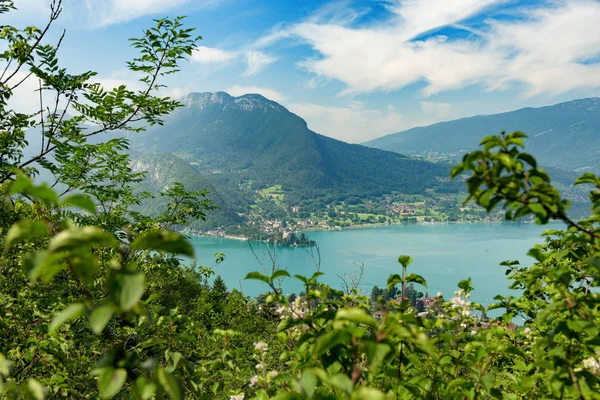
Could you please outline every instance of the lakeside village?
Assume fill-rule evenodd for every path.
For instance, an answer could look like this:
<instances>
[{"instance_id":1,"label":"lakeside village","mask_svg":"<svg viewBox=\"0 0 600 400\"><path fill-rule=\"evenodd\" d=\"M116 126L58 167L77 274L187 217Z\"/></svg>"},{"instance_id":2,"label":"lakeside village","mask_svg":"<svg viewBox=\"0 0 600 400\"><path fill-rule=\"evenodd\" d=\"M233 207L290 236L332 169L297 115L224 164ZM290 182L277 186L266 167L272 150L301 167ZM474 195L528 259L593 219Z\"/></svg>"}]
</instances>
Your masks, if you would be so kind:
<instances>
[{"instance_id":1,"label":"lakeside village","mask_svg":"<svg viewBox=\"0 0 600 400\"><path fill-rule=\"evenodd\" d=\"M459 196L452 196L424 198L423 196L403 196L400 200L389 196L379 200L365 200L358 204L339 203L320 207L295 205L287 207L281 202L281 197L277 198L277 213L256 207L247 216L247 224L234 227L223 227L201 230L186 229L184 233L192 235L216 237L244 240L258 240L285 246L312 246L316 243L310 239L305 232L321 230L340 230L348 228L382 225L446 222L494 222L503 220L501 214L487 215L485 211L468 205L462 206Z\"/></svg>"}]
</instances>

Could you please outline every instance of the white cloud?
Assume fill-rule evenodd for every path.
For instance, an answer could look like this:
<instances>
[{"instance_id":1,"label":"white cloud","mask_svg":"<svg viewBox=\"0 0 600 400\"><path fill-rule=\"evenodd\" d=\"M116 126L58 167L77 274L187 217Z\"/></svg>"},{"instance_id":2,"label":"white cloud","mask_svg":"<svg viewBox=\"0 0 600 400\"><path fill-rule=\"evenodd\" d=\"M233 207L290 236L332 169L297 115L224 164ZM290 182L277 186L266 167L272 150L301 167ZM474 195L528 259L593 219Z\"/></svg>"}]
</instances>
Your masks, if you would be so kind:
<instances>
[{"instance_id":1,"label":"white cloud","mask_svg":"<svg viewBox=\"0 0 600 400\"><path fill-rule=\"evenodd\" d=\"M247 64L247 68L244 74L247 76L253 75L259 72L264 68L277 60L277 57L272 56L259 51L250 50L250 51L245 52L245 57Z\"/></svg>"},{"instance_id":2,"label":"white cloud","mask_svg":"<svg viewBox=\"0 0 600 400\"><path fill-rule=\"evenodd\" d=\"M87 11L93 22L94 26L99 27L126 22L143 16L159 14L182 6L187 5L199 8L212 6L219 3L221 0L167 0L85 0Z\"/></svg>"},{"instance_id":3,"label":"white cloud","mask_svg":"<svg viewBox=\"0 0 600 400\"><path fill-rule=\"evenodd\" d=\"M8 70L5 76L5 78L12 75L13 77L7 82L9 86L13 86L22 81L23 81L18 87L14 89L7 105L17 112L30 114L40 111L39 87L39 80L33 76L27 77L29 73L25 71L19 71L14 74L14 70ZM44 101L47 105L49 100L46 93L44 93ZM0 68L0 72L4 71L4 64Z\"/></svg>"},{"instance_id":4,"label":"white cloud","mask_svg":"<svg viewBox=\"0 0 600 400\"><path fill-rule=\"evenodd\" d=\"M200 46L193 51L192 56L192 61L204 64L216 64L225 63L237 58L240 54L236 52L223 50L222 49Z\"/></svg>"},{"instance_id":5,"label":"white cloud","mask_svg":"<svg viewBox=\"0 0 600 400\"><path fill-rule=\"evenodd\" d=\"M341 140L353 143L359 143L394 132L398 131L404 122L400 114L391 109L383 110L369 109L358 103L352 103L345 107L326 106L309 103L292 103L287 105L290 110L306 120L310 129L318 133Z\"/></svg>"},{"instance_id":6,"label":"white cloud","mask_svg":"<svg viewBox=\"0 0 600 400\"><path fill-rule=\"evenodd\" d=\"M10 24L19 22L25 19L32 22L39 23L46 22L51 13L49 0L15 0L14 5L18 9L2 15L3 23L7 23Z\"/></svg>"},{"instance_id":7,"label":"white cloud","mask_svg":"<svg viewBox=\"0 0 600 400\"><path fill-rule=\"evenodd\" d=\"M388 7L391 11L399 17L401 21L397 29L401 34L403 40L407 40L434 29L454 24L479 13L490 6L503 2L505 0L394 0Z\"/></svg>"},{"instance_id":8,"label":"white cloud","mask_svg":"<svg viewBox=\"0 0 600 400\"><path fill-rule=\"evenodd\" d=\"M262 71L267 66L276 61L278 58L260 51L252 50L246 50L232 51L216 48L200 46L192 53L192 61L202 64L217 66L226 64L239 58L243 58L247 65L244 74L246 76L254 75Z\"/></svg>"},{"instance_id":9,"label":"white cloud","mask_svg":"<svg viewBox=\"0 0 600 400\"><path fill-rule=\"evenodd\" d=\"M97 28L127 22L143 16L161 14L185 6L188 13L190 8L199 9L217 5L226 0L95 0L63 0L62 7L63 11L62 20L77 23L82 27L91 28ZM16 0L15 4L19 10L4 16L9 22L34 19L36 22L42 18L47 19L50 12L49 4L52 0Z\"/></svg>"},{"instance_id":10,"label":"white cloud","mask_svg":"<svg viewBox=\"0 0 600 400\"><path fill-rule=\"evenodd\" d=\"M515 55L511 58L507 57L507 71L499 85L512 80L524 82L529 86L529 94L533 95L545 92L560 93L575 89L600 86L600 63L585 63L600 55L600 25L596 22L600 21L600 2L585 0L583 1L565 1L549 8L536 9L526 14L527 22L492 22L489 37L489 50L505 54Z\"/></svg>"},{"instance_id":11,"label":"white cloud","mask_svg":"<svg viewBox=\"0 0 600 400\"><path fill-rule=\"evenodd\" d=\"M446 103L425 101L421 101L420 103L423 113L427 116L438 118L446 117L449 113L452 107L452 104Z\"/></svg>"},{"instance_id":12,"label":"white cloud","mask_svg":"<svg viewBox=\"0 0 600 400\"><path fill-rule=\"evenodd\" d=\"M585 87L600 87L600 63L589 63L600 55L600 2L593 0L559 0L511 10L517 15L512 19L482 19L481 14L505 0L395 0L387 3L393 18L364 27L354 27L347 24L310 18L303 22L273 30L254 44L258 47L265 47L285 38L295 38L309 44L318 55L301 61L298 66L323 79L334 79L346 84L345 94L351 94L397 90L412 84L424 82L423 96L430 96L444 91L460 89L473 84L483 85L487 90L500 90L515 82L526 84L530 95L546 92L560 93ZM466 30L469 35L454 39L439 35L431 35L437 28L453 25ZM477 30L468 26L469 18L478 16Z\"/></svg>"},{"instance_id":13,"label":"white cloud","mask_svg":"<svg viewBox=\"0 0 600 400\"><path fill-rule=\"evenodd\" d=\"M276 102L281 103L285 102L285 96L279 92L275 90L267 88L252 86L244 86L236 85L227 89L226 92L233 96L240 96L246 94L259 94L267 98Z\"/></svg>"}]
</instances>

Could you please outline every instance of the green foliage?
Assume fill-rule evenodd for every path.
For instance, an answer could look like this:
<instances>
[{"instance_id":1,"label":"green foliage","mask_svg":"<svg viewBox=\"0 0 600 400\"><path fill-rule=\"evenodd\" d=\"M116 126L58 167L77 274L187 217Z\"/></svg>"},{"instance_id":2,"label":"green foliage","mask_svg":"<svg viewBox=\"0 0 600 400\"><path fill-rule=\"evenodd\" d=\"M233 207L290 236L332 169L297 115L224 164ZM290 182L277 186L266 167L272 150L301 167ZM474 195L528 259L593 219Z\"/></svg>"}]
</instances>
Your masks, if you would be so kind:
<instances>
[{"instance_id":1,"label":"green foliage","mask_svg":"<svg viewBox=\"0 0 600 400\"><path fill-rule=\"evenodd\" d=\"M178 104L149 94L159 87L156 79L177 71L177 63L192 51L194 40L180 18L160 20L140 39L132 41L142 54L128 65L148 88L138 94L121 87L108 93L88 81L94 73L73 76L58 67L55 47L40 44L47 30L28 28L22 31L7 26L0 39L7 41L1 59L28 70L43 81L43 88L68 97L78 114L67 119L55 110L38 123L33 118L7 108L13 73L2 74L0 184L2 205L0 212L0 395L7 398L261 399L532 398L565 398L598 399L600 391L600 293L600 177L587 172L576 181L590 189L591 217L577 222L568 217L569 206L533 157L521 151L525 135L519 132L486 138L481 149L467 154L451 175L466 178L470 198L489 212L502 206L511 220L534 214L539 225L556 218L565 222L568 228L546 232L546 243L529 251L535 263L529 268L510 261L503 263L516 295L497 298L487 309L469 300L474 288L470 279L461 280L452 299L430 298L427 310L416 313L414 284L426 286L425 278L407 271L413 259L405 255L398 258L400 272L389 277L387 290L374 290L370 301L357 290L359 278L350 277L343 292L319 281L320 271L307 278L276 269L248 274L247 278L261 281L269 288L260 306L235 290L229 291L220 276L211 281L211 268L185 265L176 255L194 256L190 242L173 230L210 210L204 191L190 191L175 183L165 191L166 212L153 218L133 210L145 195L136 191L141 176L130 171L126 141L118 139L92 145L79 124L93 122L99 133L117 129L140 130L129 122L159 123ZM35 162L52 171L66 188L63 194L31 180ZM26 127L41 127L42 151L29 160L22 160ZM305 286L302 296L286 298L279 288L282 279L298 279ZM398 283L402 285L400 299L381 306L379 298L396 299ZM485 313L493 308L503 311L499 317L489 322ZM12 10L12 1L0 0L0 13ZM50 25L60 12L60 1L54 1ZM525 319L524 327L511 324L516 316ZM217 264L223 260L223 253L215 254ZM75 92L87 100L79 104Z\"/></svg>"}]
</instances>

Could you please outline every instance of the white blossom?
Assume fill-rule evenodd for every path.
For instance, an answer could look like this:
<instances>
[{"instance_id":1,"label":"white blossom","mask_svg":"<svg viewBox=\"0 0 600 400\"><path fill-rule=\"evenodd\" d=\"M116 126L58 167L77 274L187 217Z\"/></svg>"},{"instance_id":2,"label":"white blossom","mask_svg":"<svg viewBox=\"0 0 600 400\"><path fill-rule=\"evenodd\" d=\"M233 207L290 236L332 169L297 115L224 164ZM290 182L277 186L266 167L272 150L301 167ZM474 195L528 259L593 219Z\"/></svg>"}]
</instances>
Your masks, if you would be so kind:
<instances>
[{"instance_id":1,"label":"white blossom","mask_svg":"<svg viewBox=\"0 0 600 400\"><path fill-rule=\"evenodd\" d=\"M583 367L587 369L591 372L595 374L600 374L600 364L597 358L595 357L590 357L584 360L583 361Z\"/></svg>"},{"instance_id":2,"label":"white blossom","mask_svg":"<svg viewBox=\"0 0 600 400\"><path fill-rule=\"evenodd\" d=\"M278 371L272 370L274 371L270 371L269 376L270 374L270 377L274 378L278 376Z\"/></svg>"},{"instance_id":3,"label":"white blossom","mask_svg":"<svg viewBox=\"0 0 600 400\"><path fill-rule=\"evenodd\" d=\"M242 394L234 395L230 396L229 400L244 400L245 395L243 392Z\"/></svg>"},{"instance_id":4,"label":"white blossom","mask_svg":"<svg viewBox=\"0 0 600 400\"><path fill-rule=\"evenodd\" d=\"M460 311L462 316L470 316L471 304L467 299L469 295L468 294L463 297L464 292L462 289L456 292L455 291L456 296L451 298L450 302L452 303L452 307Z\"/></svg>"},{"instance_id":5,"label":"white blossom","mask_svg":"<svg viewBox=\"0 0 600 400\"><path fill-rule=\"evenodd\" d=\"M251 387L255 385L255 384L258 383L258 379L259 380L258 376L254 375L256 376L253 376L250 380L250 385Z\"/></svg>"},{"instance_id":6,"label":"white blossom","mask_svg":"<svg viewBox=\"0 0 600 400\"><path fill-rule=\"evenodd\" d=\"M261 341L257 343L254 343L254 345L256 349L261 351L264 352L268 350L268 347L266 343L262 341Z\"/></svg>"}]
</instances>

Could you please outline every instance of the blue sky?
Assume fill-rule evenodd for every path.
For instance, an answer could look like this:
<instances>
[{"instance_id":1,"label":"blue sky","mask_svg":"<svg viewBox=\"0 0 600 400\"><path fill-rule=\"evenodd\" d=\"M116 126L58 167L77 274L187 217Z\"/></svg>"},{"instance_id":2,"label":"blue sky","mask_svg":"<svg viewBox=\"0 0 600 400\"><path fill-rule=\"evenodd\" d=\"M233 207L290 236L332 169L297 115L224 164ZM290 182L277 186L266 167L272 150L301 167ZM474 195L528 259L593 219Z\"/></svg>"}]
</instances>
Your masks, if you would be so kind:
<instances>
[{"instance_id":1,"label":"blue sky","mask_svg":"<svg viewBox=\"0 0 600 400\"><path fill-rule=\"evenodd\" d=\"M63 15L57 27L68 29L61 53L62 62L77 71L92 69L99 72L98 80L108 87L123 83L135 85L136 77L125 69L125 62L135 54L125 39L137 36L158 17L188 15L187 24L204 37L189 63L185 64L181 73L169 79L167 93L176 97L191 92L226 91L232 94L259 93L281 103L305 119L314 131L350 142L360 142L415 126L468 116L506 111L526 106L541 106L578 98L600 95L600 0L560 0L538 1L499 0L391 0L385 1L247 0L64 0ZM14 24L32 23L41 25L47 12L47 0L16 0L19 11L3 18Z\"/></svg>"}]
</instances>

